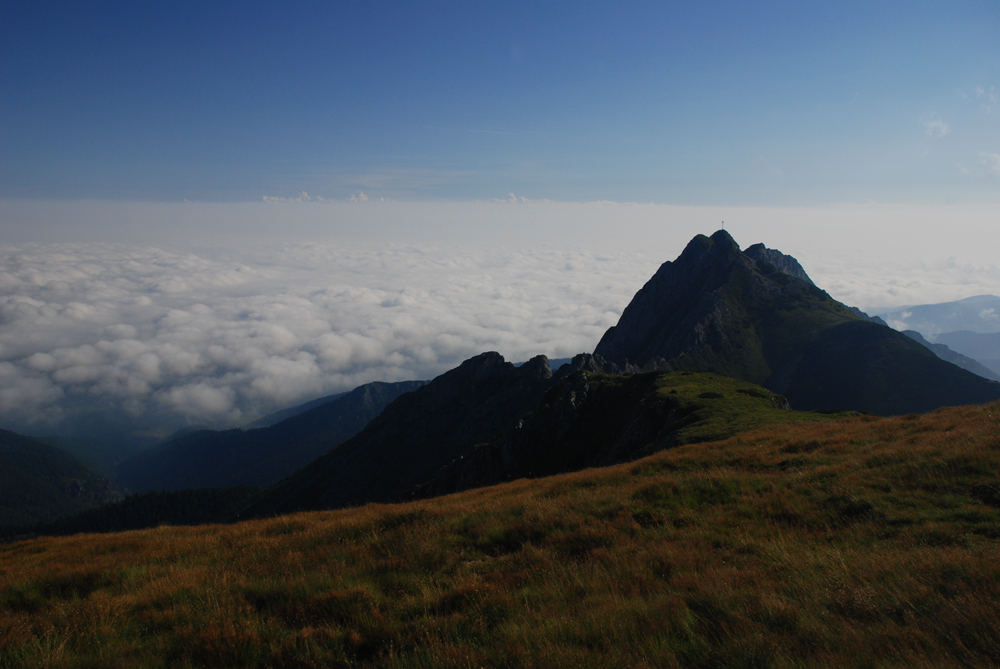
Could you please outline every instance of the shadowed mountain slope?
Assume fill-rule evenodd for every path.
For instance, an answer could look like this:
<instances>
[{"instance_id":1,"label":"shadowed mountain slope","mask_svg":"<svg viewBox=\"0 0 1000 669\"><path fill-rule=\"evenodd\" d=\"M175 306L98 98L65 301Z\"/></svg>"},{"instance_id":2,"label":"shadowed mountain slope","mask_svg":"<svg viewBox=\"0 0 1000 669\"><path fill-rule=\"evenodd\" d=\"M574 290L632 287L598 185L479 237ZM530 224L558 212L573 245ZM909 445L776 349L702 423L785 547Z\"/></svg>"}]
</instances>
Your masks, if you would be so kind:
<instances>
[{"instance_id":1,"label":"shadowed mountain slope","mask_svg":"<svg viewBox=\"0 0 1000 669\"><path fill-rule=\"evenodd\" d=\"M422 388L395 401L360 434L276 485L246 515L266 516L306 509L320 509L434 496L523 477L537 477L629 461L677 445L725 437L769 423L826 420L834 416L789 411L787 399L746 382L711 374L688 372L659 372L625 375L604 373L607 365L598 357L582 353L553 376L543 355L516 369L495 353L486 353L471 359Z\"/></svg>"},{"instance_id":2,"label":"shadowed mountain slope","mask_svg":"<svg viewBox=\"0 0 1000 669\"><path fill-rule=\"evenodd\" d=\"M443 466L512 427L523 416L536 407L552 383L552 374L546 356L537 356L518 368L505 361L501 355L491 352L474 357L415 391L402 396L390 405L359 434L274 486L262 502L251 509L250 514L267 515L305 509L331 508L397 500L413 487L426 482Z\"/></svg>"},{"instance_id":3,"label":"shadowed mountain slope","mask_svg":"<svg viewBox=\"0 0 1000 669\"><path fill-rule=\"evenodd\" d=\"M431 497L519 478L533 478L630 461L675 446L725 438L767 424L834 419L837 415L790 411L786 398L745 382L708 373L682 372L656 372L628 375L614 375L586 371L589 356L582 355L573 360L574 371L566 374L547 392L538 408L509 430L438 470L432 481L412 491L413 497Z\"/></svg>"},{"instance_id":4,"label":"shadowed mountain slope","mask_svg":"<svg viewBox=\"0 0 1000 669\"><path fill-rule=\"evenodd\" d=\"M627 371L662 369L709 371L762 385L787 397L795 409L850 409L888 415L925 411L942 406L986 402L1000 398L1000 386L943 361L921 345L892 329L864 320L809 282L778 270L771 261L758 262L744 253L724 230L707 237L699 235L691 241L676 261L664 263L625 309L617 325L607 331L594 352Z\"/></svg>"},{"instance_id":5,"label":"shadowed mountain slope","mask_svg":"<svg viewBox=\"0 0 1000 669\"><path fill-rule=\"evenodd\" d=\"M0 525L25 525L52 520L121 499L123 495L110 482L89 469L64 452L35 439L0 429Z\"/></svg>"},{"instance_id":6,"label":"shadowed mountain slope","mask_svg":"<svg viewBox=\"0 0 1000 669\"><path fill-rule=\"evenodd\" d=\"M166 525L194 525L226 522L239 517L240 512L262 493L262 488L246 486L144 493L129 495L123 499L48 522L30 525L0 526L0 541L22 540L38 536L61 536L84 533L129 531Z\"/></svg>"},{"instance_id":7,"label":"shadowed mountain slope","mask_svg":"<svg viewBox=\"0 0 1000 669\"><path fill-rule=\"evenodd\" d=\"M235 429L224 431L202 430L176 439L151 452L145 453L118 466L117 479L123 485L136 492L250 485L266 486L274 483L359 432L394 399L423 385L421 380L393 383L376 382L361 386L350 392L270 427L248 430Z\"/></svg>"}]
</instances>

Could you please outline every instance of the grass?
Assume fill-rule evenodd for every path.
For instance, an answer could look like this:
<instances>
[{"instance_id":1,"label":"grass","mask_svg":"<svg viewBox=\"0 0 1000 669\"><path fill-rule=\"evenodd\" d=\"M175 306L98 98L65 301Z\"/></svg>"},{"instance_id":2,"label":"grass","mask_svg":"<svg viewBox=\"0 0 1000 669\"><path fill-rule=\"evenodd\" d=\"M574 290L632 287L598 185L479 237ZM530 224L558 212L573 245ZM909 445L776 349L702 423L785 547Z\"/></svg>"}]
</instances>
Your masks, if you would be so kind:
<instances>
[{"instance_id":1,"label":"grass","mask_svg":"<svg viewBox=\"0 0 1000 669\"><path fill-rule=\"evenodd\" d=\"M770 424L827 421L857 414L854 412L817 412L789 411L786 399L759 386L735 379L710 373L679 371L656 373L657 398L675 404L683 416L683 427L676 440L678 444L688 444L723 439Z\"/></svg>"},{"instance_id":2,"label":"grass","mask_svg":"<svg viewBox=\"0 0 1000 669\"><path fill-rule=\"evenodd\" d=\"M772 425L723 441L678 447L631 464L503 485L415 503L302 514L225 526L167 527L117 534L46 538L0 546L0 667L581 667L996 667L1000 639L1000 403L885 419L865 415L824 422Z\"/></svg>"}]
</instances>

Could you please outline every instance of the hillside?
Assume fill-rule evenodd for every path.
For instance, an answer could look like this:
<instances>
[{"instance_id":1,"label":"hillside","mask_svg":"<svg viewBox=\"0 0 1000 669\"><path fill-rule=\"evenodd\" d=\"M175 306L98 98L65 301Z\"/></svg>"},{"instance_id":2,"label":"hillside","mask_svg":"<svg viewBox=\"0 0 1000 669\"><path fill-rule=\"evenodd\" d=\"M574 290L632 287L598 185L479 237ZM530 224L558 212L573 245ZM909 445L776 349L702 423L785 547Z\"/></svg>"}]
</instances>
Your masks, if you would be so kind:
<instances>
[{"instance_id":1,"label":"hillside","mask_svg":"<svg viewBox=\"0 0 1000 669\"><path fill-rule=\"evenodd\" d=\"M67 453L37 440L0 429L0 526L26 525L51 521L57 518L121 499L123 494L107 480L90 470Z\"/></svg>"},{"instance_id":2,"label":"hillside","mask_svg":"<svg viewBox=\"0 0 1000 669\"><path fill-rule=\"evenodd\" d=\"M526 477L539 477L626 462L671 447L728 437L766 424L829 420L837 415L790 411L785 398L744 382L712 374L689 372L655 372L622 376L590 372L582 368L555 383L539 406L510 430L479 446L439 470L431 481L412 490L414 496L434 496ZM580 367L590 362L582 355L572 362Z\"/></svg>"},{"instance_id":3,"label":"hillside","mask_svg":"<svg viewBox=\"0 0 1000 669\"><path fill-rule=\"evenodd\" d=\"M886 415L928 411L938 407L1000 400L1000 386L946 362L897 331L862 318L806 280L781 271L766 259L758 261L741 252L737 243L723 230L708 237L697 235L675 261L664 263L624 310L618 323L606 332L594 352L625 371L659 369L708 371L758 384L787 397L795 409L848 409Z\"/></svg>"},{"instance_id":4,"label":"hillside","mask_svg":"<svg viewBox=\"0 0 1000 669\"><path fill-rule=\"evenodd\" d=\"M1000 464L1000 403L891 418L867 416L763 428L720 442L681 446L633 463L482 489L410 504L307 513L228 526L170 527L113 535L81 535L0 546L0 666L476 667L481 666L564 667L991 667L1000 655Z\"/></svg>"},{"instance_id":5,"label":"hillside","mask_svg":"<svg viewBox=\"0 0 1000 669\"><path fill-rule=\"evenodd\" d=\"M364 385L268 427L247 430L237 429L222 431L202 430L185 435L120 464L116 470L116 481L134 492L191 489L242 485L261 486L271 485L356 434L396 398L423 385L421 380L393 383L376 382Z\"/></svg>"},{"instance_id":6,"label":"hillside","mask_svg":"<svg viewBox=\"0 0 1000 669\"><path fill-rule=\"evenodd\" d=\"M392 502L447 493L523 477L536 477L628 461L677 444L709 440L772 422L830 419L828 415L788 411L786 400L757 386L713 375L687 372L616 375L601 372L602 360L582 353L553 375L543 355L517 368L493 352L474 357L393 404L361 433L275 485L246 513L261 517L304 510L352 506L370 502Z\"/></svg>"},{"instance_id":7,"label":"hillside","mask_svg":"<svg viewBox=\"0 0 1000 669\"><path fill-rule=\"evenodd\" d=\"M540 355L517 368L497 353L489 352L472 358L391 404L359 434L333 449L277 484L248 513L265 516L299 510L337 507L399 500L409 489L428 481L439 468L466 453L476 444L487 442L498 434L512 428L519 419L536 407L553 382L547 358Z\"/></svg>"}]
</instances>

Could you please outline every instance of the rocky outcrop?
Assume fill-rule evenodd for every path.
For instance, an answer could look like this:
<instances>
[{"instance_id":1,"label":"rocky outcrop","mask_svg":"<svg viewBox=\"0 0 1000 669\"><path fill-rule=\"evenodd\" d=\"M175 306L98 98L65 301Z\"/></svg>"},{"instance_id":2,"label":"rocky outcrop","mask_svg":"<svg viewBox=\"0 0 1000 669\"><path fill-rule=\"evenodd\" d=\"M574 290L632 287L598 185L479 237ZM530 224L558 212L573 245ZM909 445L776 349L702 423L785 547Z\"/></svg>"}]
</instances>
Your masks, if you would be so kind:
<instances>
[{"instance_id":1,"label":"rocky outcrop","mask_svg":"<svg viewBox=\"0 0 1000 669\"><path fill-rule=\"evenodd\" d=\"M769 249L762 242L746 248L744 254L754 260L762 269L767 270L767 265L778 271L803 280L811 284L814 284L798 261L794 257L785 254L775 249Z\"/></svg>"},{"instance_id":2,"label":"rocky outcrop","mask_svg":"<svg viewBox=\"0 0 1000 669\"><path fill-rule=\"evenodd\" d=\"M848 307L849 311L855 315L867 321L888 327L887 322L878 316L872 316L857 307Z\"/></svg>"},{"instance_id":3,"label":"rocky outcrop","mask_svg":"<svg viewBox=\"0 0 1000 669\"><path fill-rule=\"evenodd\" d=\"M656 442L657 450L672 445L664 429L678 423L680 418L668 402L656 399L656 374L644 374L613 378L576 369L548 391L537 409L506 431L442 467L429 482L415 488L409 495L416 497L434 496L520 478L542 476L623 462L648 453L647 446Z\"/></svg>"}]
</instances>

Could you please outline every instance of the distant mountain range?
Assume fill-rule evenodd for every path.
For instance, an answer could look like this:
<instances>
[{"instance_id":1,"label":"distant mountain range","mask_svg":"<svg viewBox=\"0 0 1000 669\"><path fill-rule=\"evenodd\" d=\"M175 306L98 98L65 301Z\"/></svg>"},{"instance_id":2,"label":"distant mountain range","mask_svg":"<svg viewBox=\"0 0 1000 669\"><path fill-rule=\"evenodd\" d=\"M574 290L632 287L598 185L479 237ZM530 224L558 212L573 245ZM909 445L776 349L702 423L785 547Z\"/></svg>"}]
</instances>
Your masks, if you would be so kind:
<instances>
[{"instance_id":1,"label":"distant mountain range","mask_svg":"<svg viewBox=\"0 0 1000 669\"><path fill-rule=\"evenodd\" d=\"M940 358L984 378L995 381L1000 381L1000 375L973 358L957 352L943 343L933 343L928 341L918 332L911 330L906 330L901 333L923 345L933 352ZM990 335L981 335L970 333L976 337L990 337ZM1000 333L995 337L1000 341Z\"/></svg>"},{"instance_id":2,"label":"distant mountain range","mask_svg":"<svg viewBox=\"0 0 1000 669\"><path fill-rule=\"evenodd\" d=\"M902 307L879 314L890 326L900 330L916 330L932 341L937 341L936 337L944 333L966 331L981 334L1000 333L1000 297L992 295L980 295L953 302Z\"/></svg>"},{"instance_id":3,"label":"distant mountain range","mask_svg":"<svg viewBox=\"0 0 1000 669\"><path fill-rule=\"evenodd\" d=\"M980 333L968 331L951 332L941 333L933 338L934 342L946 345L953 350L976 360L1000 376L1000 332L988 333Z\"/></svg>"}]
</instances>

